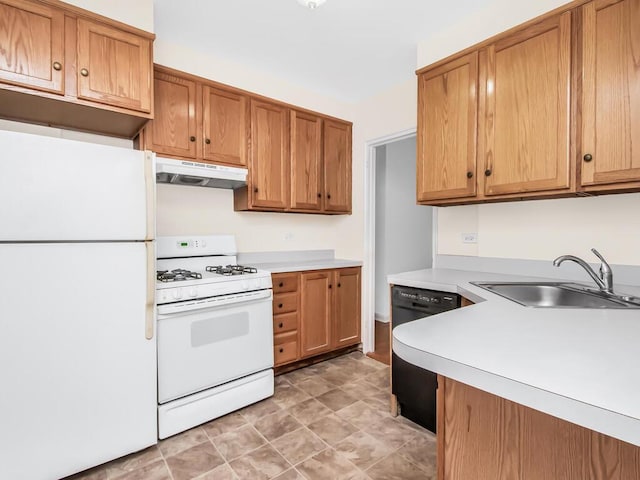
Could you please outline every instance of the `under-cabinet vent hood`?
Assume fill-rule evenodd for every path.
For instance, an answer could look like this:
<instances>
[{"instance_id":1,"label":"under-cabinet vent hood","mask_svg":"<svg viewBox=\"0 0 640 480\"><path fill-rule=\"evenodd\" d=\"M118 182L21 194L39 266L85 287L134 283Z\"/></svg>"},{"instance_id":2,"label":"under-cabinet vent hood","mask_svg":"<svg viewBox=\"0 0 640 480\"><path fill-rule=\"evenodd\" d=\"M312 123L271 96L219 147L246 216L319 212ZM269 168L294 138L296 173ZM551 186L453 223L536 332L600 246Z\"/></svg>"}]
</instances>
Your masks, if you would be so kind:
<instances>
[{"instance_id":1,"label":"under-cabinet vent hood","mask_svg":"<svg viewBox=\"0 0 640 480\"><path fill-rule=\"evenodd\" d=\"M157 183L168 183L172 184L194 186L215 188L234 189L246 185L247 169L195 162L184 160L179 160L156 157L156 179Z\"/></svg>"}]
</instances>

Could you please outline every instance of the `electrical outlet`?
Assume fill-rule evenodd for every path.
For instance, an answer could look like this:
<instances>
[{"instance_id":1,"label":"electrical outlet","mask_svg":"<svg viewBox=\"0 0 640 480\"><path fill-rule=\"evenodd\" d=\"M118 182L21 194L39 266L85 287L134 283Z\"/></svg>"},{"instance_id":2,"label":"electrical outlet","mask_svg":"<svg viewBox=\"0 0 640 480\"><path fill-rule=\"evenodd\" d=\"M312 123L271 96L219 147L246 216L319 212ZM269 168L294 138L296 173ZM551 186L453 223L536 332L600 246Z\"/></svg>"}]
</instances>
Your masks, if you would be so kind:
<instances>
[{"instance_id":1,"label":"electrical outlet","mask_svg":"<svg viewBox=\"0 0 640 480\"><path fill-rule=\"evenodd\" d=\"M461 237L462 243L471 244L476 244L477 242L477 233L473 232L475 233L461 233Z\"/></svg>"}]
</instances>

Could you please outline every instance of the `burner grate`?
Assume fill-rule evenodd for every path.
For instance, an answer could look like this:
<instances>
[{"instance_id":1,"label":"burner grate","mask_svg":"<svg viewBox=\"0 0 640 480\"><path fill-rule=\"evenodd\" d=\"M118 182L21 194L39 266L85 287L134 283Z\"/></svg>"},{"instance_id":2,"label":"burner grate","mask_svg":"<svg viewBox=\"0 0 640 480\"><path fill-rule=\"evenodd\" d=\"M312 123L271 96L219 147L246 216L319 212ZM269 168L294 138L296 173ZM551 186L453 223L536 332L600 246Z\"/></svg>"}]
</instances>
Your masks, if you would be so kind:
<instances>
[{"instance_id":1,"label":"burner grate","mask_svg":"<svg viewBox=\"0 0 640 480\"><path fill-rule=\"evenodd\" d=\"M183 281L194 279L202 279L202 273L194 272L189 270L181 269L175 269L170 271L166 270L157 271L157 280L164 282Z\"/></svg>"},{"instance_id":2,"label":"burner grate","mask_svg":"<svg viewBox=\"0 0 640 480\"><path fill-rule=\"evenodd\" d=\"M234 275L241 275L246 274L257 273L257 269L253 267L242 266L240 265L231 265L223 266L220 265L216 266L207 266L206 271L221 275L225 275L229 276Z\"/></svg>"}]
</instances>

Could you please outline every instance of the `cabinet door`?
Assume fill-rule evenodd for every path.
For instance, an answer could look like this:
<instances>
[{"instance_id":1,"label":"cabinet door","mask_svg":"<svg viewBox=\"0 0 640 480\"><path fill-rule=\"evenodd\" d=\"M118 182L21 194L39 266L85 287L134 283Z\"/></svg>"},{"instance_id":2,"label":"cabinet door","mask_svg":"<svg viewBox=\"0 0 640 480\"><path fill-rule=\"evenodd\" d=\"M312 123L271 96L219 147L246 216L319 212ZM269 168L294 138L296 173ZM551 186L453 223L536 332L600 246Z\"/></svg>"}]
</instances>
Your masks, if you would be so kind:
<instances>
[{"instance_id":1,"label":"cabinet door","mask_svg":"<svg viewBox=\"0 0 640 480\"><path fill-rule=\"evenodd\" d=\"M249 192L252 206L274 209L284 209L288 206L289 182L289 154L288 109L284 106L251 99L251 128L250 179Z\"/></svg>"},{"instance_id":2,"label":"cabinet door","mask_svg":"<svg viewBox=\"0 0 640 480\"><path fill-rule=\"evenodd\" d=\"M152 103L152 69L151 40L99 23L78 19L77 27L78 35L77 69L78 73L78 97L118 107L146 112L150 112Z\"/></svg>"},{"instance_id":3,"label":"cabinet door","mask_svg":"<svg viewBox=\"0 0 640 480\"><path fill-rule=\"evenodd\" d=\"M361 289L360 276L360 268L351 268L339 269L335 271L335 305L333 331L333 346L336 348L360 343L361 309L360 293Z\"/></svg>"},{"instance_id":4,"label":"cabinet door","mask_svg":"<svg viewBox=\"0 0 640 480\"><path fill-rule=\"evenodd\" d=\"M583 83L581 103L582 121L582 147L579 153L581 164L581 181L584 186L616 183L640 180L640 148L635 144L640 138L640 30L640 0L597 0L582 6L582 51Z\"/></svg>"},{"instance_id":5,"label":"cabinet door","mask_svg":"<svg viewBox=\"0 0 640 480\"><path fill-rule=\"evenodd\" d=\"M332 276L332 271L301 273L301 300L300 319L301 357L306 357L325 352L331 349L331 322Z\"/></svg>"},{"instance_id":6,"label":"cabinet door","mask_svg":"<svg viewBox=\"0 0 640 480\"><path fill-rule=\"evenodd\" d=\"M485 195L494 195L565 189L570 188L569 121L569 107L571 35L571 11L534 25L507 37L488 47L486 51L481 52L480 65L480 94L482 111L480 117L480 140L484 144L480 151L484 156Z\"/></svg>"},{"instance_id":7,"label":"cabinet door","mask_svg":"<svg viewBox=\"0 0 640 480\"><path fill-rule=\"evenodd\" d=\"M247 97L233 92L207 86L203 86L203 120L204 136L203 155L204 159L217 163L229 164L236 166L246 166L247 160L249 121Z\"/></svg>"},{"instance_id":8,"label":"cabinet door","mask_svg":"<svg viewBox=\"0 0 640 480\"><path fill-rule=\"evenodd\" d=\"M421 74L418 78L417 193L417 202L427 202L431 200L469 197L476 195L476 157L478 54L474 52L437 68Z\"/></svg>"},{"instance_id":9,"label":"cabinet door","mask_svg":"<svg viewBox=\"0 0 640 480\"><path fill-rule=\"evenodd\" d=\"M155 106L154 119L150 124L152 144L146 148L151 148L155 153L191 158L196 158L197 125L196 120L196 85L193 81L160 71L156 71L154 75L154 92Z\"/></svg>"},{"instance_id":10,"label":"cabinet door","mask_svg":"<svg viewBox=\"0 0 640 480\"><path fill-rule=\"evenodd\" d=\"M325 211L332 212L351 213L352 200L351 196L352 142L352 129L350 124L331 120L324 120L324 172L325 194L324 203Z\"/></svg>"},{"instance_id":11,"label":"cabinet door","mask_svg":"<svg viewBox=\"0 0 640 480\"><path fill-rule=\"evenodd\" d=\"M320 210L322 203L322 121L320 117L292 110L291 116L291 209L310 210Z\"/></svg>"},{"instance_id":12,"label":"cabinet door","mask_svg":"<svg viewBox=\"0 0 640 480\"><path fill-rule=\"evenodd\" d=\"M40 3L23 0L0 0L0 81L56 93L64 93L64 12Z\"/></svg>"}]
</instances>

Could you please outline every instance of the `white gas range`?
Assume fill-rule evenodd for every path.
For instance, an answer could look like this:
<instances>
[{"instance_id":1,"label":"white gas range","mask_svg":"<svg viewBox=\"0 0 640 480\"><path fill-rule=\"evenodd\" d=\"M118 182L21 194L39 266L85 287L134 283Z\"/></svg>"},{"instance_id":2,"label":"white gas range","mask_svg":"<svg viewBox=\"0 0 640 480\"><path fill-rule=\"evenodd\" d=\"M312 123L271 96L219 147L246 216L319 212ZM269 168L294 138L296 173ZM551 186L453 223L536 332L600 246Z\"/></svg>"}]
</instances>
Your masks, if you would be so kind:
<instances>
[{"instance_id":1,"label":"white gas range","mask_svg":"<svg viewBox=\"0 0 640 480\"><path fill-rule=\"evenodd\" d=\"M237 265L235 238L229 235L213 236L157 237L157 269L156 296L158 319L158 368L159 438L165 438L273 395L273 340L271 276L269 272Z\"/></svg>"}]
</instances>

